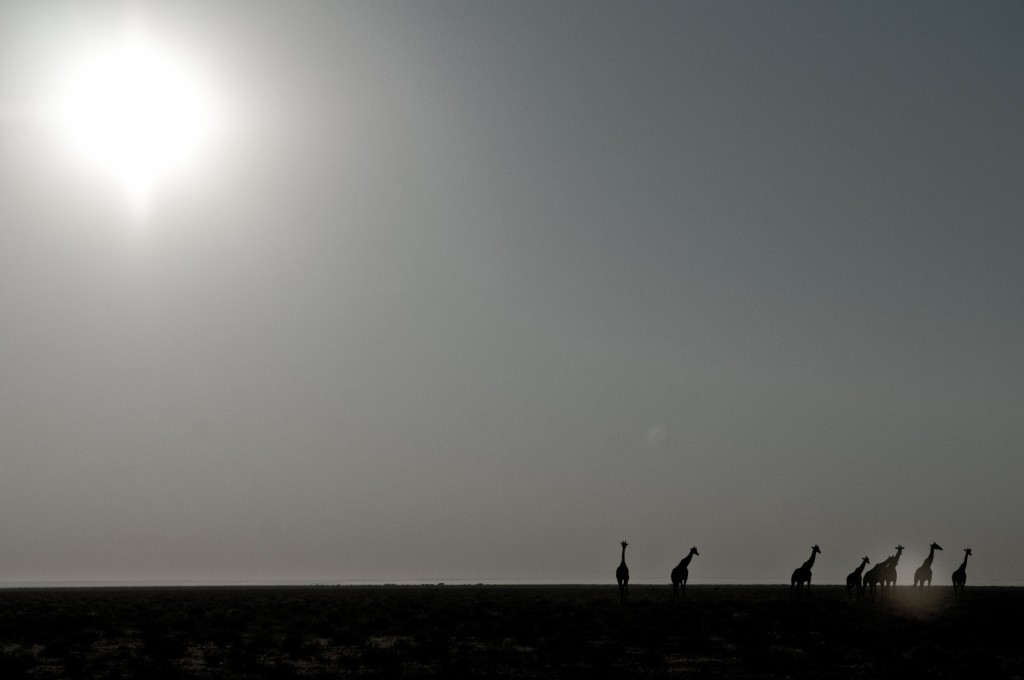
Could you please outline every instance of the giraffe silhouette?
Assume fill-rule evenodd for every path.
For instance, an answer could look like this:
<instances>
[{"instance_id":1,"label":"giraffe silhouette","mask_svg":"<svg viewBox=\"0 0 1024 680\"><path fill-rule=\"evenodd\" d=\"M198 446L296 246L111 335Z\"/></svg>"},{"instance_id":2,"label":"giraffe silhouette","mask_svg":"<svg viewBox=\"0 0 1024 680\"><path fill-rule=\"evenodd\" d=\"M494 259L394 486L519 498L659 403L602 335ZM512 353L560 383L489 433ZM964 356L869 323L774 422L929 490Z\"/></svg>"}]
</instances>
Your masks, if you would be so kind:
<instances>
[{"instance_id":1,"label":"giraffe silhouette","mask_svg":"<svg viewBox=\"0 0 1024 680\"><path fill-rule=\"evenodd\" d=\"M811 580L811 568L814 563L816 555L821 552L818 545L816 543L812 548L811 557L794 571L791 578L791 593L795 587L798 594L802 589L806 582L809 593Z\"/></svg>"},{"instance_id":2,"label":"giraffe silhouette","mask_svg":"<svg viewBox=\"0 0 1024 680\"><path fill-rule=\"evenodd\" d=\"M930 547L929 553L922 565L915 571L914 578L914 585L924 587L926 580L930 589L932 578L932 571L931 567L934 557L935 550L942 550L941 546L933 542Z\"/></svg>"},{"instance_id":3,"label":"giraffe silhouette","mask_svg":"<svg viewBox=\"0 0 1024 680\"><path fill-rule=\"evenodd\" d=\"M863 592L863 588L862 573L865 567L870 561L868 557L864 556L859 566L847 576L846 582L848 595L852 595L855 588L856 589L858 598L862 596Z\"/></svg>"},{"instance_id":4,"label":"giraffe silhouette","mask_svg":"<svg viewBox=\"0 0 1024 680\"><path fill-rule=\"evenodd\" d=\"M680 585L682 592L682 598L685 599L685 589L688 576L688 566L693 556L700 556L695 546L690 549L688 555L680 561L678 565L672 569L670 577L672 583L674 600L678 600L680 593Z\"/></svg>"},{"instance_id":5,"label":"giraffe silhouette","mask_svg":"<svg viewBox=\"0 0 1024 680\"><path fill-rule=\"evenodd\" d=\"M905 546L897 545L896 548L897 552L888 562L885 568L881 573L882 585L883 594L887 588L896 584L897 576L896 568L903 550Z\"/></svg>"},{"instance_id":6,"label":"giraffe silhouette","mask_svg":"<svg viewBox=\"0 0 1024 680\"><path fill-rule=\"evenodd\" d=\"M952 579L955 596L958 592L962 596L966 580L966 567L968 559L972 554L971 548L966 548L963 562L957 570L953 572Z\"/></svg>"},{"instance_id":7,"label":"giraffe silhouette","mask_svg":"<svg viewBox=\"0 0 1024 680\"><path fill-rule=\"evenodd\" d=\"M895 557L895 555L891 555L882 561L876 564L864 574L862 581L862 590L869 588L870 596L874 598L876 585L882 585L882 574L889 564Z\"/></svg>"},{"instance_id":8,"label":"giraffe silhouette","mask_svg":"<svg viewBox=\"0 0 1024 680\"><path fill-rule=\"evenodd\" d=\"M629 570L625 560L625 552L629 542L621 540L622 552L622 556L620 564L616 570L616 579L618 584L620 596L620 603L625 603L627 598L629 575Z\"/></svg>"}]
</instances>

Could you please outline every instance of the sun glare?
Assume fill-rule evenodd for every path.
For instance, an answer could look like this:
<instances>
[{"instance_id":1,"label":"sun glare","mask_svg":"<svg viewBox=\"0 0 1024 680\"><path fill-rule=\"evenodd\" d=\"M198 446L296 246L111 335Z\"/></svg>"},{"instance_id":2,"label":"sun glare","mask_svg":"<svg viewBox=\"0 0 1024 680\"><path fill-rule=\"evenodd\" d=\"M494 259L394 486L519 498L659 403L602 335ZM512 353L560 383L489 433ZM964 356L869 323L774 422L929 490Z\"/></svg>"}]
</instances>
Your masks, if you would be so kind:
<instances>
[{"instance_id":1,"label":"sun glare","mask_svg":"<svg viewBox=\"0 0 1024 680\"><path fill-rule=\"evenodd\" d=\"M76 59L59 91L54 108L54 115L63 134L83 160L119 183L133 202L145 202L158 181L183 169L194 160L213 127L213 113L210 100L186 62L136 32L114 46L96 50Z\"/></svg>"}]
</instances>

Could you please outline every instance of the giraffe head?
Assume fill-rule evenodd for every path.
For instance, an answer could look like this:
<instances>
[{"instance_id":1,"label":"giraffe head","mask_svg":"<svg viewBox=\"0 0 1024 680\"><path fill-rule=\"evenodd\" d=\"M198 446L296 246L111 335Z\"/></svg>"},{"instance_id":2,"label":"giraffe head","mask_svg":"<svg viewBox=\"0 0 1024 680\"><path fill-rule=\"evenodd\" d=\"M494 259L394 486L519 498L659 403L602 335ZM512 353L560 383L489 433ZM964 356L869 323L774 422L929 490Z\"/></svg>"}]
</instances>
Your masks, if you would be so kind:
<instances>
[{"instance_id":1,"label":"giraffe head","mask_svg":"<svg viewBox=\"0 0 1024 680\"><path fill-rule=\"evenodd\" d=\"M866 565L870 563L868 556L863 556L862 559Z\"/></svg>"},{"instance_id":2,"label":"giraffe head","mask_svg":"<svg viewBox=\"0 0 1024 680\"><path fill-rule=\"evenodd\" d=\"M628 546L628 542L624 540L620 543L623 549L624 549Z\"/></svg>"},{"instance_id":3,"label":"giraffe head","mask_svg":"<svg viewBox=\"0 0 1024 680\"><path fill-rule=\"evenodd\" d=\"M819 546L816 544L812 546L812 554L816 554L821 552Z\"/></svg>"},{"instance_id":4,"label":"giraffe head","mask_svg":"<svg viewBox=\"0 0 1024 680\"><path fill-rule=\"evenodd\" d=\"M699 553L696 547L694 545L692 548L691 546L690 552L694 555L700 556L699 555Z\"/></svg>"},{"instance_id":5,"label":"giraffe head","mask_svg":"<svg viewBox=\"0 0 1024 680\"><path fill-rule=\"evenodd\" d=\"M935 550L943 550L942 547L938 545L939 544L933 542L930 547L930 549Z\"/></svg>"},{"instance_id":6,"label":"giraffe head","mask_svg":"<svg viewBox=\"0 0 1024 680\"><path fill-rule=\"evenodd\" d=\"M973 554L971 548L965 548L965 559Z\"/></svg>"}]
</instances>

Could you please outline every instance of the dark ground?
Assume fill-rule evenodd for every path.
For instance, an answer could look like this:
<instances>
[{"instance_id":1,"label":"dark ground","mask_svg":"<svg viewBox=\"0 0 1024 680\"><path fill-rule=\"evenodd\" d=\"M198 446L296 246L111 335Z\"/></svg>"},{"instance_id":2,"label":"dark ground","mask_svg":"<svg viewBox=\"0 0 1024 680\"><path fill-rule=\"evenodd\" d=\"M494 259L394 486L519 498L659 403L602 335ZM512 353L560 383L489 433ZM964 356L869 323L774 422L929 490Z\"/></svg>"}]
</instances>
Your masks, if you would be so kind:
<instances>
[{"instance_id":1,"label":"dark ground","mask_svg":"<svg viewBox=\"0 0 1024 680\"><path fill-rule=\"evenodd\" d=\"M964 597L955 601L950 587L936 587L924 595L904 586L876 600L850 601L842 587L815 587L809 596L792 597L785 586L690 586L686 602L672 603L670 586L633 586L627 607L619 606L614 586L418 586L348 587L0 589L0 678L341 677L481 677L536 678L564 677L857 678L960 677L1021 678L1024 673L1024 626L1019 624L1024 588L968 588Z\"/></svg>"}]
</instances>

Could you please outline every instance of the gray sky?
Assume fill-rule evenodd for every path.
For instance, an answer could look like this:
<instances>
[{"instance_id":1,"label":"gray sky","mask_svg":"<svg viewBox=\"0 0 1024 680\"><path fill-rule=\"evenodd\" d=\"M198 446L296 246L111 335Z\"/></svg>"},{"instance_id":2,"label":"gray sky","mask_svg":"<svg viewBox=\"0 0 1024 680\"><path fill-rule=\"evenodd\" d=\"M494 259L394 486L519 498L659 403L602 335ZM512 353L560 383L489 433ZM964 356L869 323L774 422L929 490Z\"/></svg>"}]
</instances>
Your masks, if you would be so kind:
<instances>
[{"instance_id":1,"label":"gray sky","mask_svg":"<svg viewBox=\"0 0 1024 680\"><path fill-rule=\"evenodd\" d=\"M876 562L904 544L900 583L908 583L933 540L943 546L932 568L943 585L970 546L969 583L1022 585L1024 442L1024 6L1020 3L539 2L237 3L3 3L0 14L0 583L57 580L319 581L490 580L612 581L623 538L634 581L661 582L692 544L691 583L785 581L819 543L815 582L840 581L867 555ZM131 212L112 181L77 164L37 113L39 100L81 37L116 36L129 14L189 60L215 94L226 122L197 166L159 184L144 216Z\"/></svg>"}]
</instances>

